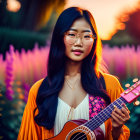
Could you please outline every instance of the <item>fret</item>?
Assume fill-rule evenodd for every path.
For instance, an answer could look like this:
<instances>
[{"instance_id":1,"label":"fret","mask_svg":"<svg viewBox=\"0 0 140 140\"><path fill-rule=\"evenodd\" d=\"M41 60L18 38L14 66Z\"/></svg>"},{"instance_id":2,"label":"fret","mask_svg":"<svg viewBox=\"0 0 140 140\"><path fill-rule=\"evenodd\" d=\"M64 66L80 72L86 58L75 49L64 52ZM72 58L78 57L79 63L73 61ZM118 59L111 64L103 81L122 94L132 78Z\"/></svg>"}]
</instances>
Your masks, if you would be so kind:
<instances>
[{"instance_id":1,"label":"fret","mask_svg":"<svg viewBox=\"0 0 140 140\"><path fill-rule=\"evenodd\" d=\"M100 118L100 122L99 120L98 123L93 126L96 127L104 122L105 119L106 121L106 118L110 117L106 115L108 114L105 113L105 109L104 112L102 112L96 117ZM90 127L90 129L91 129L91 128Z\"/></svg>"},{"instance_id":2,"label":"fret","mask_svg":"<svg viewBox=\"0 0 140 140\"><path fill-rule=\"evenodd\" d=\"M97 116L98 119L99 117L100 121L97 121L101 123L102 123L105 117L103 113L102 115L103 112L102 112L98 115Z\"/></svg>"},{"instance_id":3,"label":"fret","mask_svg":"<svg viewBox=\"0 0 140 140\"><path fill-rule=\"evenodd\" d=\"M121 105L123 102L120 98L118 98L118 103L119 101Z\"/></svg>"},{"instance_id":4,"label":"fret","mask_svg":"<svg viewBox=\"0 0 140 140\"><path fill-rule=\"evenodd\" d=\"M113 111L114 107L113 103L112 103L106 108L110 111L110 113ZM109 109L110 109L111 110L109 110Z\"/></svg>"},{"instance_id":5,"label":"fret","mask_svg":"<svg viewBox=\"0 0 140 140\"><path fill-rule=\"evenodd\" d=\"M113 112L108 110L108 109L103 110L108 113L108 117L107 115L108 119L111 115L110 112Z\"/></svg>"},{"instance_id":6,"label":"fret","mask_svg":"<svg viewBox=\"0 0 140 140\"><path fill-rule=\"evenodd\" d=\"M122 102L126 103L125 104L129 103L122 97L118 98L123 101Z\"/></svg>"},{"instance_id":7,"label":"fret","mask_svg":"<svg viewBox=\"0 0 140 140\"><path fill-rule=\"evenodd\" d=\"M100 123L102 122L102 118L101 118L100 114L95 116L97 117L94 119L98 120L96 121Z\"/></svg>"},{"instance_id":8,"label":"fret","mask_svg":"<svg viewBox=\"0 0 140 140\"><path fill-rule=\"evenodd\" d=\"M114 109L114 105L118 107L117 108L121 109L122 107L121 103L122 104L123 103L127 103L127 101L121 97L119 98L109 105L104 109L96 115L89 121L82 125L89 127L88 128L92 130L93 130L97 128L98 127L103 123L110 117L112 112Z\"/></svg>"},{"instance_id":9,"label":"fret","mask_svg":"<svg viewBox=\"0 0 140 140\"><path fill-rule=\"evenodd\" d=\"M108 114L105 109L104 112L100 113L104 115L101 116L105 116L107 119L108 116Z\"/></svg>"},{"instance_id":10,"label":"fret","mask_svg":"<svg viewBox=\"0 0 140 140\"><path fill-rule=\"evenodd\" d=\"M112 103L117 106L117 108L121 109L122 107L117 101L117 100L114 102Z\"/></svg>"},{"instance_id":11,"label":"fret","mask_svg":"<svg viewBox=\"0 0 140 140\"><path fill-rule=\"evenodd\" d=\"M84 124L82 125L86 126L92 130L93 129L94 131L95 126L99 123L100 124L98 120L97 115L95 115L91 120ZM97 118L97 119L96 120L96 118Z\"/></svg>"}]
</instances>

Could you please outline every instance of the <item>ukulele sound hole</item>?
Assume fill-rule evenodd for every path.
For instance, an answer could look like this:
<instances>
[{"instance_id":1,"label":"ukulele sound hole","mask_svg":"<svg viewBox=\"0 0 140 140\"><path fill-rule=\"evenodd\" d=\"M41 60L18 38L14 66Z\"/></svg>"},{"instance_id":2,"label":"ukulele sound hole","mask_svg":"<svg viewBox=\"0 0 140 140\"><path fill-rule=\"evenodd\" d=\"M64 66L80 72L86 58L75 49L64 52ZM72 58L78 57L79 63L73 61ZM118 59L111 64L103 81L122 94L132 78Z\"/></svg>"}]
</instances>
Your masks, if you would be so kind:
<instances>
[{"instance_id":1,"label":"ukulele sound hole","mask_svg":"<svg viewBox=\"0 0 140 140\"><path fill-rule=\"evenodd\" d=\"M87 140L86 134L81 132L76 132L78 133L73 134L70 139L71 140Z\"/></svg>"}]
</instances>

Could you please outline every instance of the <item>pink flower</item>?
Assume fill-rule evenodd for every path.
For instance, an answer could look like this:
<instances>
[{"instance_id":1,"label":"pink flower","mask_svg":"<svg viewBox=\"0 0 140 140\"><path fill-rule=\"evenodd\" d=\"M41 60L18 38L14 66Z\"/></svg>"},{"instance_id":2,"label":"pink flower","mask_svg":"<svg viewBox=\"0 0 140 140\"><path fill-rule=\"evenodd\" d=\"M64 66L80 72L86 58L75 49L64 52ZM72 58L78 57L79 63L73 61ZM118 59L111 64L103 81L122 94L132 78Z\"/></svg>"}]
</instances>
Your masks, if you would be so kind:
<instances>
[{"instance_id":1,"label":"pink flower","mask_svg":"<svg viewBox=\"0 0 140 140\"><path fill-rule=\"evenodd\" d=\"M94 111L96 111L98 109L94 107L93 110Z\"/></svg>"},{"instance_id":2,"label":"pink flower","mask_svg":"<svg viewBox=\"0 0 140 140\"><path fill-rule=\"evenodd\" d=\"M96 103L99 101L96 99L93 101Z\"/></svg>"},{"instance_id":3,"label":"pink flower","mask_svg":"<svg viewBox=\"0 0 140 140\"><path fill-rule=\"evenodd\" d=\"M93 110L89 109L89 113L93 112L91 111Z\"/></svg>"},{"instance_id":4,"label":"pink flower","mask_svg":"<svg viewBox=\"0 0 140 140\"><path fill-rule=\"evenodd\" d=\"M7 52L6 55L6 62L5 77L6 91L6 96L8 100L12 100L13 98L14 90L13 92L13 88L12 85L13 87L14 77L14 67L13 69L14 65L13 67L14 63L14 48L11 44L10 46L10 53Z\"/></svg>"},{"instance_id":5,"label":"pink flower","mask_svg":"<svg viewBox=\"0 0 140 140\"><path fill-rule=\"evenodd\" d=\"M93 117L98 113L93 113L92 112L91 117Z\"/></svg>"},{"instance_id":6,"label":"pink flower","mask_svg":"<svg viewBox=\"0 0 140 140\"><path fill-rule=\"evenodd\" d=\"M95 105L97 106L95 107L100 108L100 105L98 104Z\"/></svg>"},{"instance_id":7,"label":"pink flower","mask_svg":"<svg viewBox=\"0 0 140 140\"><path fill-rule=\"evenodd\" d=\"M89 104L89 108L92 108L91 104Z\"/></svg>"},{"instance_id":8,"label":"pink flower","mask_svg":"<svg viewBox=\"0 0 140 140\"><path fill-rule=\"evenodd\" d=\"M94 98L92 97L90 97L90 99L92 102Z\"/></svg>"},{"instance_id":9,"label":"pink flower","mask_svg":"<svg viewBox=\"0 0 140 140\"><path fill-rule=\"evenodd\" d=\"M93 100L92 104L94 105L95 104Z\"/></svg>"}]
</instances>

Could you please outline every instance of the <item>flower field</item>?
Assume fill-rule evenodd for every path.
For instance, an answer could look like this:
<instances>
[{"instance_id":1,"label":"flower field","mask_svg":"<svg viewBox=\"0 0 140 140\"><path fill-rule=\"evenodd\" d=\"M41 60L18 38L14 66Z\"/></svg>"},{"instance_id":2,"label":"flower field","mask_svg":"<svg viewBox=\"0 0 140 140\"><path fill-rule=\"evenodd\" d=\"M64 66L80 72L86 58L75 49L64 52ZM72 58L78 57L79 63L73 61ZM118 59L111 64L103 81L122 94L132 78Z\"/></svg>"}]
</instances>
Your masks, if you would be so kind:
<instances>
[{"instance_id":1,"label":"flower field","mask_svg":"<svg viewBox=\"0 0 140 140\"><path fill-rule=\"evenodd\" d=\"M49 46L39 48L37 43L32 51L28 50L27 53L23 48L20 53L16 50L14 50L14 46L10 45L10 50L6 53L6 57L5 61L0 53L0 117L3 119L0 119L0 123L3 128L0 133L0 138L12 139L16 139L19 129L21 121L24 108L28 98L28 93L31 86L38 80L45 77L47 73L47 62L49 51ZM123 87L128 82L132 83L132 79L136 77L140 78L140 63L139 59L140 53L140 46L138 46L136 51L134 46L123 46L120 48L115 46L111 49L108 45L104 45L103 50L103 58L107 66L109 73L116 75L119 79ZM140 105L134 108L132 103L127 107L132 111L131 118L127 124L131 131L131 139L134 139L140 132L140 124L136 122L140 122Z\"/></svg>"}]
</instances>

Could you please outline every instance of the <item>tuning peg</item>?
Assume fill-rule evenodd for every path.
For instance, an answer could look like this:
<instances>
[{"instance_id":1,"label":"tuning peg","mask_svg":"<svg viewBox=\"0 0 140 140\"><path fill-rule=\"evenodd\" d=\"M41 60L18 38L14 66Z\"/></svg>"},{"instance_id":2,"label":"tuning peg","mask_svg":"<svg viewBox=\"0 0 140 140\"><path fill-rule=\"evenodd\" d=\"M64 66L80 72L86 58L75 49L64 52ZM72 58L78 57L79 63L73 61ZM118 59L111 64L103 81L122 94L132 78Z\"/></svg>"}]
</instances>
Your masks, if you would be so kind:
<instances>
[{"instance_id":1,"label":"tuning peg","mask_svg":"<svg viewBox=\"0 0 140 140\"><path fill-rule=\"evenodd\" d=\"M130 87L130 84L126 83L128 84L125 84L125 87L128 88ZM130 91L125 91L124 94L128 94L129 92Z\"/></svg>"},{"instance_id":2,"label":"tuning peg","mask_svg":"<svg viewBox=\"0 0 140 140\"><path fill-rule=\"evenodd\" d=\"M125 87L128 88L130 87L130 84L125 84Z\"/></svg>"},{"instance_id":3,"label":"tuning peg","mask_svg":"<svg viewBox=\"0 0 140 140\"><path fill-rule=\"evenodd\" d=\"M140 105L140 101L136 100L133 104L136 106Z\"/></svg>"},{"instance_id":4,"label":"tuning peg","mask_svg":"<svg viewBox=\"0 0 140 140\"><path fill-rule=\"evenodd\" d=\"M135 84L138 80L138 78L134 78L133 81Z\"/></svg>"}]
</instances>

